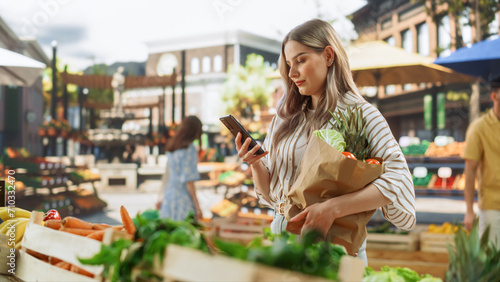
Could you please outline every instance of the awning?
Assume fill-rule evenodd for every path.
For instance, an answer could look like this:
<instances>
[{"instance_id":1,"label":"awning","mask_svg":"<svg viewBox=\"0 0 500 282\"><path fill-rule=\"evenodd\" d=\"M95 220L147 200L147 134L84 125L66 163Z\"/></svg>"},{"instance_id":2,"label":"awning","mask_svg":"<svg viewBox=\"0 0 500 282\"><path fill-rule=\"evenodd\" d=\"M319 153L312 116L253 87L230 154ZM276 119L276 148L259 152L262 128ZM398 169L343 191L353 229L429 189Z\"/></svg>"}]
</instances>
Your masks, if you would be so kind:
<instances>
[{"instance_id":1,"label":"awning","mask_svg":"<svg viewBox=\"0 0 500 282\"><path fill-rule=\"evenodd\" d=\"M46 66L45 64L23 55L6 49L0 48L0 85L14 85L30 87L41 75Z\"/></svg>"}]
</instances>

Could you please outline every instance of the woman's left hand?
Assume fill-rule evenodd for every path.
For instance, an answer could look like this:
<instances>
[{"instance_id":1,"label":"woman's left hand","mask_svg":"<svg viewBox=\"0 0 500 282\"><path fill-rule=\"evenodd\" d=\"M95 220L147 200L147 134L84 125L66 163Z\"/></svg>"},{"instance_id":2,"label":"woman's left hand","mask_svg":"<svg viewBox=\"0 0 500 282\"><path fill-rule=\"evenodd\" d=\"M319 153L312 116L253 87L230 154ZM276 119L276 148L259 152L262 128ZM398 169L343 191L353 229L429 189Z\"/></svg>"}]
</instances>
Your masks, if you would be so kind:
<instances>
[{"instance_id":1,"label":"woman's left hand","mask_svg":"<svg viewBox=\"0 0 500 282\"><path fill-rule=\"evenodd\" d=\"M325 238L336 217L334 213L332 204L330 201L326 201L322 203L317 203L310 206L305 209L290 220L292 222L297 222L305 219L304 223L301 230L301 235L304 235L304 232L308 230L317 230L321 232Z\"/></svg>"}]
</instances>

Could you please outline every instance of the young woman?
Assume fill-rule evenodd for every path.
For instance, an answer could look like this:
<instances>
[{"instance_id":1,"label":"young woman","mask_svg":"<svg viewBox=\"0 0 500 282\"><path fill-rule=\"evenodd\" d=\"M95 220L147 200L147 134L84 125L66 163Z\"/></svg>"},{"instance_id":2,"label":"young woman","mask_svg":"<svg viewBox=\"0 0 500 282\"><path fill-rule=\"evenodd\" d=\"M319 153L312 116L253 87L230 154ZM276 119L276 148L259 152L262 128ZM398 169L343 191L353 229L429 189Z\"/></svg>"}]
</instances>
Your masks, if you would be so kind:
<instances>
[{"instance_id":1,"label":"young woman","mask_svg":"<svg viewBox=\"0 0 500 282\"><path fill-rule=\"evenodd\" d=\"M328 121L335 122L328 110L336 113L340 110L345 110L347 106L356 104L363 109L363 117L367 123L368 138L371 148L368 156L383 158L386 171L377 179L360 191L329 199L325 202L312 205L294 217L291 221L305 220L302 230L317 229L326 234L336 218L382 207L383 216L400 229L409 230L416 225L414 204L415 200L412 178L403 155L384 118L377 109L365 101L359 93L352 77L347 55L335 31L331 25L321 20L310 20L290 31L283 40L279 64L280 71L286 88L285 94L278 105L277 113L272 122L262 148L266 150L265 154L253 156L258 146L248 152L249 140L240 140L242 136L237 136L235 141L240 158L251 165L257 194L262 202L275 209L275 216L271 226L272 232L279 233L285 230L286 222L279 205L286 201L286 196L295 178L310 135L316 129L331 128ZM357 255L366 262L366 240Z\"/></svg>"},{"instance_id":2,"label":"young woman","mask_svg":"<svg viewBox=\"0 0 500 282\"><path fill-rule=\"evenodd\" d=\"M197 170L198 154L194 145L192 144L195 139L200 139L202 131L202 122L195 116L188 116L183 120L175 134L167 143L166 148L168 158L167 165L167 170L162 179L162 188L157 206L160 210L160 216L171 218L175 220L184 220L189 212L193 211L200 220L202 218L202 214L196 195L194 182L200 178L200 176Z\"/></svg>"}]
</instances>

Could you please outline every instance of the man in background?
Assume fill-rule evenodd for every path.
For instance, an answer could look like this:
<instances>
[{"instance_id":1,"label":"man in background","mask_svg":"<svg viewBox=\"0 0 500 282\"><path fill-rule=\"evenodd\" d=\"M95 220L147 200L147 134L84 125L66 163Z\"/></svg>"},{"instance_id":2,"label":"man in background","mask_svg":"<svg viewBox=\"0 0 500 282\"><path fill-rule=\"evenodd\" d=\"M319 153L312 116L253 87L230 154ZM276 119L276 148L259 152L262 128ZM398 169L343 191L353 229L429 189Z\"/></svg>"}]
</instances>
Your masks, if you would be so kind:
<instances>
[{"instance_id":1,"label":"man in background","mask_svg":"<svg viewBox=\"0 0 500 282\"><path fill-rule=\"evenodd\" d=\"M464 219L464 225L469 231L476 216L473 209L475 186L476 179L478 180L479 232L482 235L488 225L490 225L490 240L494 242L498 248L500 245L500 76L490 82L491 88L490 96L493 102L493 107L484 115L469 125L466 136L466 145L463 157L465 160L465 189L464 193L467 210Z\"/></svg>"}]
</instances>

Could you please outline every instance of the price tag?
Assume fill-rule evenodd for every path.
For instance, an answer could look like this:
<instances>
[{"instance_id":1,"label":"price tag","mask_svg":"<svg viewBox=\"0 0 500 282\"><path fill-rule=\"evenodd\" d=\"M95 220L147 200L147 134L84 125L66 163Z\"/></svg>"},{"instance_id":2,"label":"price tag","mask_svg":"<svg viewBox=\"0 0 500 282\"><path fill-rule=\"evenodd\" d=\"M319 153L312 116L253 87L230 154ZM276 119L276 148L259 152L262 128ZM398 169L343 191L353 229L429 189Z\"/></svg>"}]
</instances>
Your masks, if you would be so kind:
<instances>
[{"instance_id":1,"label":"price tag","mask_svg":"<svg viewBox=\"0 0 500 282\"><path fill-rule=\"evenodd\" d=\"M413 171L413 175L417 178L422 178L427 176L428 172L427 168L425 167L415 167Z\"/></svg>"},{"instance_id":2,"label":"price tag","mask_svg":"<svg viewBox=\"0 0 500 282\"><path fill-rule=\"evenodd\" d=\"M437 173L438 175L438 177L445 179L451 177L452 173L452 169L449 167L443 167L439 168Z\"/></svg>"}]
</instances>

